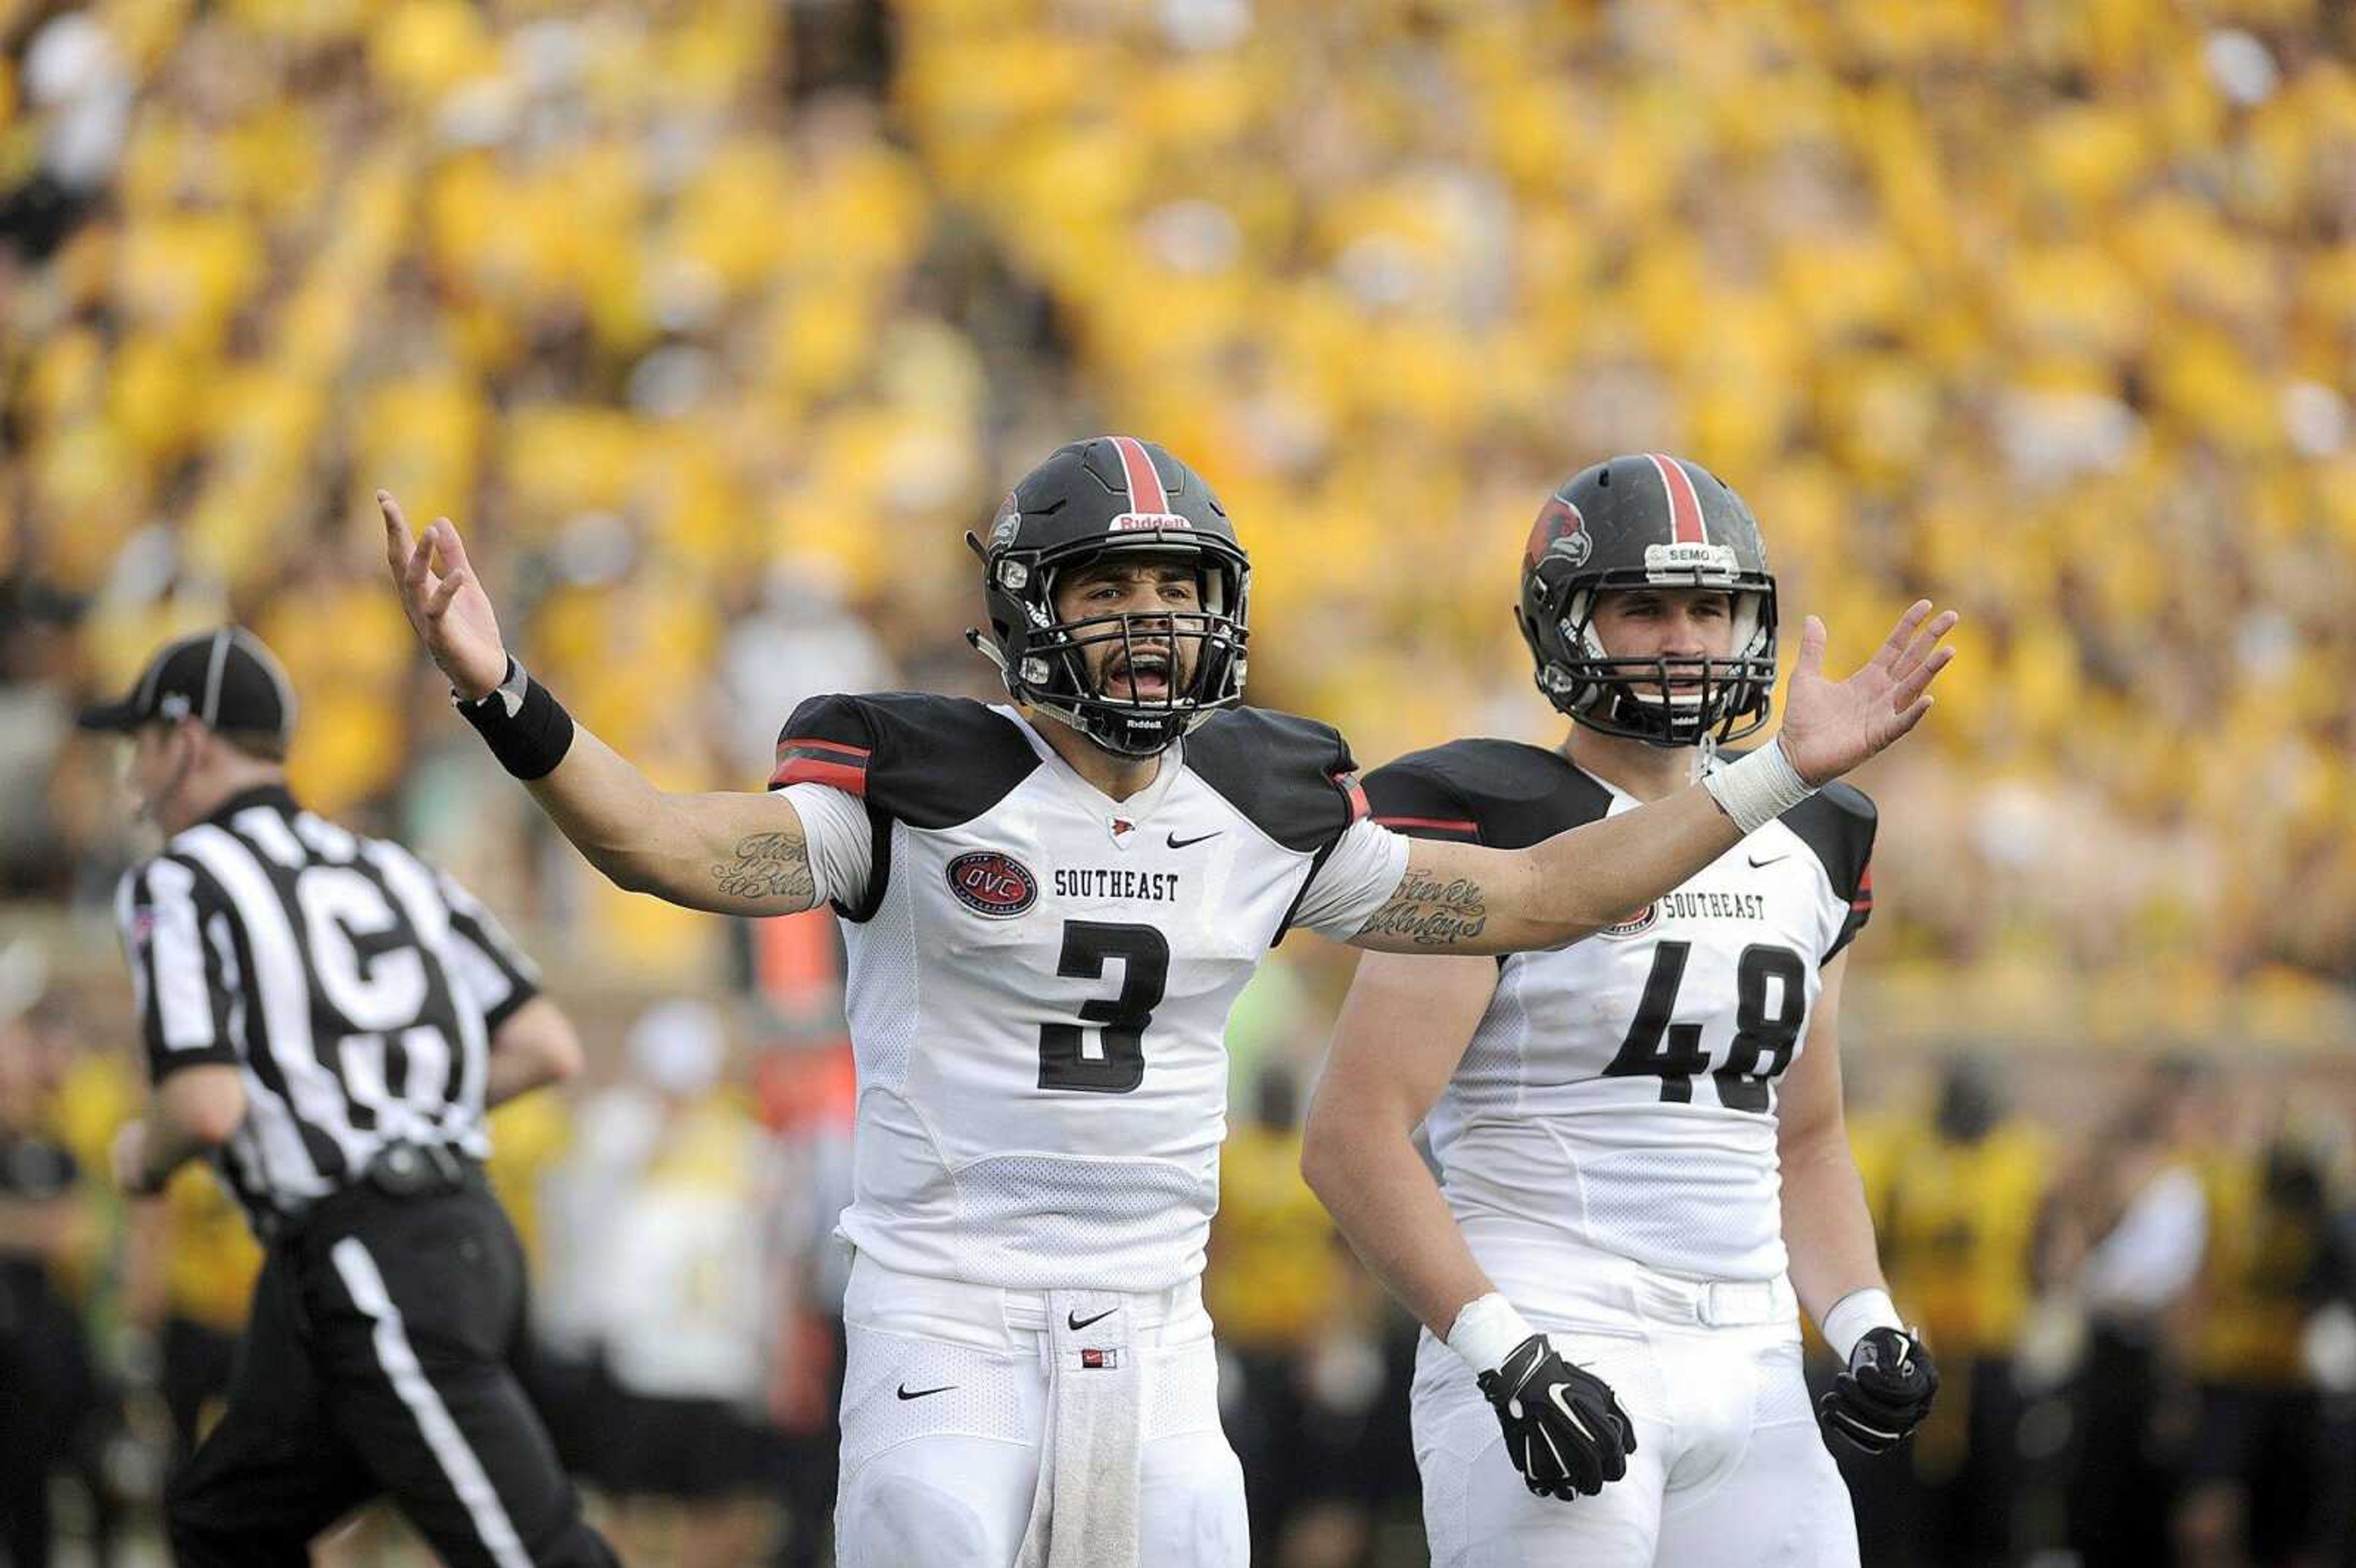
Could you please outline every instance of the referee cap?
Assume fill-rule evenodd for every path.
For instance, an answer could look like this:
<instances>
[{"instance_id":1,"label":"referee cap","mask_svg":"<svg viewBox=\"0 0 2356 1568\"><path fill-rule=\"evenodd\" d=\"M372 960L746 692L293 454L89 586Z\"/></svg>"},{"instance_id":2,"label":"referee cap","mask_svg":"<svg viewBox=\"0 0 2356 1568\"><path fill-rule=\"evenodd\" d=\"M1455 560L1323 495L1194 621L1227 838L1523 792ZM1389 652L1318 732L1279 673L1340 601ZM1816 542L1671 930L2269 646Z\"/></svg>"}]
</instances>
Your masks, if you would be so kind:
<instances>
[{"instance_id":1,"label":"referee cap","mask_svg":"<svg viewBox=\"0 0 2356 1568\"><path fill-rule=\"evenodd\" d=\"M229 625L175 640L155 654L131 692L118 701L84 708L77 721L86 731L130 731L148 722L196 718L213 730L257 731L291 739L295 715L294 690L282 666L262 642L242 627Z\"/></svg>"}]
</instances>

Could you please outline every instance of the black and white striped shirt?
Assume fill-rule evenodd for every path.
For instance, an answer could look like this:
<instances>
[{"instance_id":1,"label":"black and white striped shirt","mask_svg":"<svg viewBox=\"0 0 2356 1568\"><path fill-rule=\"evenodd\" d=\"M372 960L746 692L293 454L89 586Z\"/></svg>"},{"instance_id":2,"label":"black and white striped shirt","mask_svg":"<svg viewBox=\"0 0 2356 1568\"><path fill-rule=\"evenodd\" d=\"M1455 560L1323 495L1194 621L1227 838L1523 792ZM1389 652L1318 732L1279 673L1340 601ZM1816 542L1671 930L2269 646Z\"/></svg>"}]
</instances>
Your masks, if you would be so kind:
<instances>
[{"instance_id":1,"label":"black and white striped shirt","mask_svg":"<svg viewBox=\"0 0 2356 1568\"><path fill-rule=\"evenodd\" d=\"M389 1141L445 1145L478 1158L488 1155L483 1104L490 1034L537 992L537 973L486 910L455 882L391 842L361 837L301 808L282 786L243 792L122 879L115 907L154 1082L188 1066L218 1062L241 1068L249 1110L218 1167L261 1231L350 1181Z\"/></svg>"}]
</instances>

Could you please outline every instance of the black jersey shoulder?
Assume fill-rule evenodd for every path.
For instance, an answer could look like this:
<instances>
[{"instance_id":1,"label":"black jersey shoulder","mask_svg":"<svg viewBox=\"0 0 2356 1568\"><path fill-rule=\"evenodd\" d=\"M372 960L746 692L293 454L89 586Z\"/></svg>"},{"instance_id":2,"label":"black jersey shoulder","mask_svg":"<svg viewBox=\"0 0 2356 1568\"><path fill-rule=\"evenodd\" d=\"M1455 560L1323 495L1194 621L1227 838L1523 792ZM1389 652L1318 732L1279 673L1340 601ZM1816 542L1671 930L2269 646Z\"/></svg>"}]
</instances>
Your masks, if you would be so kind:
<instances>
[{"instance_id":1,"label":"black jersey shoulder","mask_svg":"<svg viewBox=\"0 0 2356 1568\"><path fill-rule=\"evenodd\" d=\"M1607 816L1612 799L1609 790L1556 752L1519 742L1492 739L1462 739L1401 757L1368 774L1364 786L1377 822L1413 837L1479 843L1497 848L1521 848Z\"/></svg>"},{"instance_id":2,"label":"black jersey shoulder","mask_svg":"<svg viewBox=\"0 0 2356 1568\"><path fill-rule=\"evenodd\" d=\"M872 813L920 828L942 828L969 821L993 807L1038 767L1038 758L1019 729L985 705L969 699L919 693L816 696L798 705L780 733L771 789L799 783L826 784L865 798Z\"/></svg>"},{"instance_id":3,"label":"black jersey shoulder","mask_svg":"<svg viewBox=\"0 0 2356 1568\"><path fill-rule=\"evenodd\" d=\"M1878 822L1878 810L1869 797L1846 782L1834 781L1781 817L1825 866L1836 895L1854 904L1867 890L1868 873Z\"/></svg>"},{"instance_id":4,"label":"black jersey shoulder","mask_svg":"<svg viewBox=\"0 0 2356 1568\"><path fill-rule=\"evenodd\" d=\"M1355 778L1355 763L1341 733L1321 722L1269 709L1237 708L1221 711L1201 725L1184 741L1184 764L1274 840L1295 851L1323 854L1366 811Z\"/></svg>"}]
</instances>

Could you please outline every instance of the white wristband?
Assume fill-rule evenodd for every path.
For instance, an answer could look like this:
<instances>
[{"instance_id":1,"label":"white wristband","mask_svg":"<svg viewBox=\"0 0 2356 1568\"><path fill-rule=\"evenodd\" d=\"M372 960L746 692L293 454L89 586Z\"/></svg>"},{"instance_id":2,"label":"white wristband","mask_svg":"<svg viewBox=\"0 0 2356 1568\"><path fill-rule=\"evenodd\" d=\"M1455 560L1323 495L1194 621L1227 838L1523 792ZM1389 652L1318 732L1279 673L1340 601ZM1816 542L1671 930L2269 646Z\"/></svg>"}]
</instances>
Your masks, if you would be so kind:
<instances>
[{"instance_id":1,"label":"white wristband","mask_svg":"<svg viewBox=\"0 0 2356 1568\"><path fill-rule=\"evenodd\" d=\"M1824 1316L1819 1326L1826 1341L1844 1366L1847 1363L1857 1342L1869 1330L1879 1328L1891 1328L1904 1333L1905 1326L1887 1291L1877 1287L1857 1289L1842 1296Z\"/></svg>"},{"instance_id":2,"label":"white wristband","mask_svg":"<svg viewBox=\"0 0 2356 1568\"><path fill-rule=\"evenodd\" d=\"M1809 798L1816 790L1803 780L1786 757L1779 739L1769 745L1744 755L1729 765L1704 775L1703 785L1745 836Z\"/></svg>"},{"instance_id":3,"label":"white wristband","mask_svg":"<svg viewBox=\"0 0 2356 1568\"><path fill-rule=\"evenodd\" d=\"M1498 1368L1511 1352L1535 1332L1508 1300L1500 1294L1492 1291L1462 1307L1444 1342L1477 1374Z\"/></svg>"}]
</instances>

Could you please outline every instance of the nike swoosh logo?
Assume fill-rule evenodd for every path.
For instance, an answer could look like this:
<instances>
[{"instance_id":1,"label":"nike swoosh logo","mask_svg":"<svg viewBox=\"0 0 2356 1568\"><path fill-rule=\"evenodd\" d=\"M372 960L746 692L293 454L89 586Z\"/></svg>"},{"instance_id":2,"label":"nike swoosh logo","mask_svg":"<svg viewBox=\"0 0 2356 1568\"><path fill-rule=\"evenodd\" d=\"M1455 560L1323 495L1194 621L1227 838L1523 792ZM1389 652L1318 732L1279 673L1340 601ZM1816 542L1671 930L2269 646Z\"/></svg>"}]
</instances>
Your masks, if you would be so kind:
<instances>
[{"instance_id":1,"label":"nike swoosh logo","mask_svg":"<svg viewBox=\"0 0 2356 1568\"><path fill-rule=\"evenodd\" d=\"M1777 862L1789 857L1790 851L1762 858L1756 855L1748 856L1748 864L1754 869L1759 869Z\"/></svg>"},{"instance_id":2,"label":"nike swoosh logo","mask_svg":"<svg viewBox=\"0 0 2356 1568\"><path fill-rule=\"evenodd\" d=\"M958 1385L946 1385L916 1391L909 1391L903 1382L896 1391L898 1399L902 1401L908 1401L919 1399L952 1390Z\"/></svg>"},{"instance_id":3,"label":"nike swoosh logo","mask_svg":"<svg viewBox=\"0 0 2356 1568\"><path fill-rule=\"evenodd\" d=\"M1189 847L1219 836L1220 829L1212 832L1188 838L1182 839L1173 833L1166 837L1166 847L1172 849L1178 849Z\"/></svg>"},{"instance_id":4,"label":"nike swoosh logo","mask_svg":"<svg viewBox=\"0 0 2356 1568\"><path fill-rule=\"evenodd\" d=\"M1558 1384L1550 1392L1551 1401L1561 1415L1567 1419L1582 1438L1590 1444L1598 1442L1595 1435L1569 1401L1567 1389Z\"/></svg>"},{"instance_id":5,"label":"nike swoosh logo","mask_svg":"<svg viewBox=\"0 0 2356 1568\"><path fill-rule=\"evenodd\" d=\"M1120 1308L1115 1307L1097 1314L1085 1319L1079 1317L1076 1313L1067 1311L1067 1328L1073 1331L1081 1330L1118 1312Z\"/></svg>"}]
</instances>

